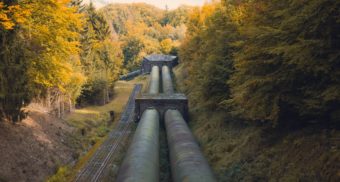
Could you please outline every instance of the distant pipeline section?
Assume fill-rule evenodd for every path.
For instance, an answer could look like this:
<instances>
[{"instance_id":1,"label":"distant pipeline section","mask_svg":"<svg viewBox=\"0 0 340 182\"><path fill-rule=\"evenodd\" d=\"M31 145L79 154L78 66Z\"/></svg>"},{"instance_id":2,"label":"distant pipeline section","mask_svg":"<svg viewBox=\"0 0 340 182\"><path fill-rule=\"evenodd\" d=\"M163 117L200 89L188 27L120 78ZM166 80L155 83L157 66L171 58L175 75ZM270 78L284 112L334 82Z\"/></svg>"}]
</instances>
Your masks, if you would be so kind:
<instances>
[{"instance_id":1,"label":"distant pipeline section","mask_svg":"<svg viewBox=\"0 0 340 182\"><path fill-rule=\"evenodd\" d=\"M153 66L152 69L150 77L149 92L148 90L149 94L158 94L159 92L160 75L159 68L158 66Z\"/></svg>"},{"instance_id":2,"label":"distant pipeline section","mask_svg":"<svg viewBox=\"0 0 340 182\"><path fill-rule=\"evenodd\" d=\"M151 72L152 71L152 67L156 65L157 66L161 68L162 68L163 65L169 66L167 67L170 69L178 64L178 58L177 56L165 55L155 54L151 54L153 55L149 55L143 58L140 69L133 71L124 75L122 75L118 78L121 80L131 80L136 77L143 74L147 74Z\"/></svg>"},{"instance_id":3,"label":"distant pipeline section","mask_svg":"<svg viewBox=\"0 0 340 182\"><path fill-rule=\"evenodd\" d=\"M160 118L157 109L149 108L143 112L142 116L138 125L131 144L120 168L118 176L116 181L121 182L159 182L159 124ZM159 68L156 66L154 66L151 73L149 87L149 94L159 94Z\"/></svg>"},{"instance_id":4,"label":"distant pipeline section","mask_svg":"<svg viewBox=\"0 0 340 182\"><path fill-rule=\"evenodd\" d=\"M163 92L167 94L173 94L174 92L173 82L172 82L170 70L168 66L163 66L162 69L162 80Z\"/></svg>"},{"instance_id":5,"label":"distant pipeline section","mask_svg":"<svg viewBox=\"0 0 340 182\"><path fill-rule=\"evenodd\" d=\"M123 80L131 80L136 77L142 74L142 73L141 69L140 69L133 71L127 74L120 76L120 78L118 79Z\"/></svg>"}]
</instances>

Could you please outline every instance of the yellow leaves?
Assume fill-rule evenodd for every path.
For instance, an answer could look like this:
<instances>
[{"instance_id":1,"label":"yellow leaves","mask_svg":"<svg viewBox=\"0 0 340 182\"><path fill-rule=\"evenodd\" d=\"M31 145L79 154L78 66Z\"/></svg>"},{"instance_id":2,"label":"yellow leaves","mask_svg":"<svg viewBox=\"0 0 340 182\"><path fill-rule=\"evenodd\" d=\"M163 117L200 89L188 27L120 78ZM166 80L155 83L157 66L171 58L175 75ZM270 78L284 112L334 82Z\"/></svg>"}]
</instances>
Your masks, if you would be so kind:
<instances>
[{"instance_id":1,"label":"yellow leaves","mask_svg":"<svg viewBox=\"0 0 340 182\"><path fill-rule=\"evenodd\" d=\"M3 2L0 2L0 24L4 29L8 30L13 29L14 25L15 25L13 21L9 18L8 14L8 10L5 10L5 6L4 6Z\"/></svg>"},{"instance_id":2,"label":"yellow leaves","mask_svg":"<svg viewBox=\"0 0 340 182\"><path fill-rule=\"evenodd\" d=\"M188 32L187 36L191 36L198 33L199 31L204 29L206 25L207 19L213 15L216 9L220 7L220 4L215 2L213 3L205 4L203 7L194 9L189 16L189 23L187 24L188 28Z\"/></svg>"},{"instance_id":3,"label":"yellow leaves","mask_svg":"<svg viewBox=\"0 0 340 182\"><path fill-rule=\"evenodd\" d=\"M22 0L22 7L30 9L31 13L26 22L22 24L22 32L24 37L29 41L31 41L33 46L29 47L33 54L31 62L32 63L29 67L29 73L35 84L45 87L57 87L62 91L66 91L70 89L69 85L74 85L73 87L79 87L80 85L75 84L82 82L83 79L80 70L76 67L79 66L79 58L74 59L79 55L79 40L80 36L79 31L83 26L82 15L76 12L75 8L69 6L70 0L50 0L38 1ZM18 7L12 7L12 10L18 10ZM22 22L19 17L16 22Z\"/></svg>"},{"instance_id":4,"label":"yellow leaves","mask_svg":"<svg viewBox=\"0 0 340 182\"><path fill-rule=\"evenodd\" d=\"M12 30L16 24L20 24L25 23L26 20L29 15L30 15L31 11L28 9L24 8L19 5L15 5L7 6L2 2L0 2L0 27L1 27L6 30Z\"/></svg>"},{"instance_id":5,"label":"yellow leaves","mask_svg":"<svg viewBox=\"0 0 340 182\"><path fill-rule=\"evenodd\" d=\"M13 28L15 24L13 22L9 21L8 21L1 22L2 25L4 29L10 30L13 29Z\"/></svg>"},{"instance_id":6,"label":"yellow leaves","mask_svg":"<svg viewBox=\"0 0 340 182\"><path fill-rule=\"evenodd\" d=\"M135 22L131 20L128 20L125 24L126 29L128 30L128 34L131 35L137 35L141 36L145 34L148 30L148 28L146 24L142 22Z\"/></svg>"},{"instance_id":7,"label":"yellow leaves","mask_svg":"<svg viewBox=\"0 0 340 182\"><path fill-rule=\"evenodd\" d=\"M247 7L245 5L241 5L236 7L234 5L234 7L230 12L230 19L234 22L239 24L246 18L248 14L247 13Z\"/></svg>"},{"instance_id":8,"label":"yellow leaves","mask_svg":"<svg viewBox=\"0 0 340 182\"><path fill-rule=\"evenodd\" d=\"M173 47L173 42L172 40L168 38L169 39L165 39L160 42L160 45L162 53L167 54L169 54Z\"/></svg>"}]
</instances>

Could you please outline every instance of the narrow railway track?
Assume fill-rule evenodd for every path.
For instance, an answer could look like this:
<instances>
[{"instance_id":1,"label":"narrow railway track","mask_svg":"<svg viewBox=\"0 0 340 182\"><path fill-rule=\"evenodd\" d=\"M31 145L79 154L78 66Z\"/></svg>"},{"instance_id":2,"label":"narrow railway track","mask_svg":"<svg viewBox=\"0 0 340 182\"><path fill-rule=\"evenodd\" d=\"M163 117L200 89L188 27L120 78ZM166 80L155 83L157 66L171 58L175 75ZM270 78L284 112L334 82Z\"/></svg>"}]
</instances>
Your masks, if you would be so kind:
<instances>
[{"instance_id":1,"label":"narrow railway track","mask_svg":"<svg viewBox=\"0 0 340 182\"><path fill-rule=\"evenodd\" d=\"M162 120L166 124L163 126L166 131L167 143L169 150L169 161L171 165L172 181L177 182L187 181L190 182L214 182L216 181L211 169L191 131L182 115L187 113L183 109L181 103L174 92L173 81L171 75L171 70L167 65L163 65L161 71L158 65L153 65L150 77L148 93L145 95L140 95L149 97L144 100L139 96L136 101L137 106L135 106L136 95L141 91L141 85L136 85L130 97L127 105L117 129L112 131L108 138L98 150L86 167L80 172L76 180L82 182L112 181L123 182L158 182L160 178L160 150L159 135ZM131 143L127 151L116 179L108 174L113 167L113 156L123 140L132 132L133 119L141 117ZM134 109L138 110L144 106L142 113L136 112L136 117L134 115ZM176 104L172 103L168 101L177 102Z\"/></svg>"},{"instance_id":2,"label":"narrow railway track","mask_svg":"<svg viewBox=\"0 0 340 182\"><path fill-rule=\"evenodd\" d=\"M166 64L162 66L161 74L162 80L160 80L160 71L158 65L154 65L150 74L149 97L148 104L142 103L140 99L136 108L140 108L142 104L145 109L142 114L134 137L118 173L117 182L158 182L160 178L159 161L159 152L160 148L159 141L159 128L160 116L164 118L167 141L169 152L172 177L172 181L177 182L216 182L215 178L211 169L191 131L181 113L181 108L171 103L167 103L167 100L171 100L176 99L174 91L173 82L170 70ZM167 99L158 100L160 95ZM168 104L170 108L161 108ZM162 86L162 93L160 93L160 86Z\"/></svg>"},{"instance_id":3,"label":"narrow railway track","mask_svg":"<svg viewBox=\"0 0 340 182\"><path fill-rule=\"evenodd\" d=\"M143 112L143 114L140 120L133 138L124 160L120 167L119 173L116 180L118 182L135 182L139 181L152 182L158 181L159 177L159 120L160 122L159 112L153 108L149 108ZM159 92L160 74L158 66L153 66L150 78L150 82L149 89L148 93L153 94L158 94Z\"/></svg>"},{"instance_id":4,"label":"narrow railway track","mask_svg":"<svg viewBox=\"0 0 340 182\"><path fill-rule=\"evenodd\" d=\"M91 181L92 182L103 181L109 174L113 167L114 157L115 152L121 147L124 140L132 133L132 129L134 124L134 115L135 101L134 103L135 98L142 88L142 84L136 84L130 96L124 111L121 116L120 120L117 127L111 131L108 137L95 153L91 159L87 164L79 173L75 180L77 182L87 182Z\"/></svg>"}]
</instances>

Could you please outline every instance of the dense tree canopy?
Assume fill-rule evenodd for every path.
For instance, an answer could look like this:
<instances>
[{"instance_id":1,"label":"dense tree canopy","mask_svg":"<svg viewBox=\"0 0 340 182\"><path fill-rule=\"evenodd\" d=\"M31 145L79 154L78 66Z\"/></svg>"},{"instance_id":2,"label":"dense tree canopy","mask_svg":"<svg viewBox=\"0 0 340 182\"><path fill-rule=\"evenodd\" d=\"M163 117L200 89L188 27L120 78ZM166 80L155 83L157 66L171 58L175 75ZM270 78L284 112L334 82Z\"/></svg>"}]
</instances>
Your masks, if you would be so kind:
<instances>
[{"instance_id":1,"label":"dense tree canopy","mask_svg":"<svg viewBox=\"0 0 340 182\"><path fill-rule=\"evenodd\" d=\"M211 5L207 5L192 14L188 24L188 31L184 42L181 47L181 57L184 62L189 65L189 79L188 86L192 91L194 100L200 103L199 99L204 98L209 107L221 103L223 108L235 116L248 120L263 121L270 121L275 125L296 119L303 121L313 120L324 121L334 121L339 117L340 85L339 79L340 33L340 3L336 1L323 0L307 1L292 0L288 1L275 1L258 0L254 1L225 1Z\"/></svg>"},{"instance_id":2,"label":"dense tree canopy","mask_svg":"<svg viewBox=\"0 0 340 182\"><path fill-rule=\"evenodd\" d=\"M118 79L123 56L120 50L120 43L113 40L108 26L105 19L101 16L91 7L85 7L81 4L82 0L59 0L37 1L22 0L18 1L6 1L0 2L0 37L1 47L0 56L1 60L0 67L0 118L15 121L21 120L25 115L22 108L30 103L33 99L38 100L45 99L48 107L52 109L56 109L59 117L61 113L61 107L64 108L64 102L69 103L69 109L81 93L82 96L86 90L83 86L82 88L83 83L90 84L96 80L104 83L103 88L98 91L97 95L102 95L103 102L107 102L109 95L109 88L113 87L113 82Z\"/></svg>"},{"instance_id":3,"label":"dense tree canopy","mask_svg":"<svg viewBox=\"0 0 340 182\"><path fill-rule=\"evenodd\" d=\"M146 4L116 4L110 5L98 11L92 4L84 5L81 0L54 0L40 1L21 0L17 1L0 1L0 41L1 45L0 56L1 60L0 67L0 118L15 121L21 120L24 116L23 108L33 101L42 103L61 118L65 105L71 110L75 103L80 106L90 104L104 104L108 102L113 94L114 83L121 73L138 68L144 55L155 53L176 53L179 42L184 36L185 30L185 23L188 18L188 12L193 8L187 7L182 7L177 10L165 11ZM122 65L125 69L122 72Z\"/></svg>"},{"instance_id":4,"label":"dense tree canopy","mask_svg":"<svg viewBox=\"0 0 340 182\"><path fill-rule=\"evenodd\" d=\"M195 99L196 98L200 100L193 100L199 103L201 99L208 100L204 104L211 108L219 107L222 101L229 98L229 87L226 82L233 70L231 56L232 52L234 48L232 44L238 36L235 30L237 28L231 22L226 8L217 4L205 5L202 9L197 9L191 14L189 23L187 36L182 45L180 55L181 59L189 64L189 69L190 77L187 83Z\"/></svg>"},{"instance_id":5,"label":"dense tree canopy","mask_svg":"<svg viewBox=\"0 0 340 182\"><path fill-rule=\"evenodd\" d=\"M201 8L195 8L183 6L175 10L162 10L152 6L140 3L130 4L113 4L96 11L92 5L84 6L81 0L59 0L37 1L22 0L0 2L0 85L0 117L15 121L23 117L22 108L33 99L42 98L56 102L60 106L60 98L74 102L78 97L78 104L103 104L109 101L114 84L120 73L138 68L143 56L154 53L176 54L180 44L180 58L190 73L186 83L192 102L210 109L220 108L238 119L253 121L267 121L274 125L297 119L301 121L315 120L322 121L334 121L339 118L340 86L339 75L340 15L340 2L327 0L291 0L287 1L247 0L228 0L207 4Z\"/></svg>"},{"instance_id":6,"label":"dense tree canopy","mask_svg":"<svg viewBox=\"0 0 340 182\"><path fill-rule=\"evenodd\" d=\"M242 47L242 51L238 52L235 57L235 66L237 71L230 82L233 87L233 101L242 115L248 119L278 121L282 119L290 119L297 116L302 119L328 120L339 111L340 91L339 71L340 41L340 2L324 0L306 1L300 1L292 0L284 3L277 1L259 1L250 3L246 10L255 15L243 21L244 25L240 30L245 37ZM257 5L258 10L251 10L251 6Z\"/></svg>"},{"instance_id":7,"label":"dense tree canopy","mask_svg":"<svg viewBox=\"0 0 340 182\"><path fill-rule=\"evenodd\" d=\"M21 108L29 103L32 98L40 96L45 93L48 89L54 87L63 92L73 93L71 96L75 97L84 78L78 67L80 63L77 55L79 50L78 45L79 35L78 30L82 27L81 15L76 12L77 8L68 5L69 1L58 1L54 0L34 2L22 0L18 2L0 3L1 21L2 26L0 31L1 48L1 74L0 78L1 82L1 103L0 110L1 116L10 120L16 121L22 119ZM77 85L77 87L72 86Z\"/></svg>"},{"instance_id":8,"label":"dense tree canopy","mask_svg":"<svg viewBox=\"0 0 340 182\"><path fill-rule=\"evenodd\" d=\"M87 104L104 104L108 102L112 93L112 87L114 86L114 82L118 79L123 57L121 49L120 42L114 40L108 24L103 15L96 11L92 4L83 8L85 22L83 31L82 32L80 59L81 57L82 67L87 78L86 84L84 85L81 97L78 100L78 104L82 105Z\"/></svg>"}]
</instances>

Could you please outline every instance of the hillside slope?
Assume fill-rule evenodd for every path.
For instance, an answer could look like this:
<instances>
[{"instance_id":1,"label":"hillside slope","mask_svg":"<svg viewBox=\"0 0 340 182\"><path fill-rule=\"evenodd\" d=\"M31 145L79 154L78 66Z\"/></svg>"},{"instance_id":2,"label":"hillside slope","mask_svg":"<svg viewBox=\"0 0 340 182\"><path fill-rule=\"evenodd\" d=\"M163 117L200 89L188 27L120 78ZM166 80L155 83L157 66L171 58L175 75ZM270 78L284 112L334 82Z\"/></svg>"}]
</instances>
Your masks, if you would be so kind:
<instances>
[{"instance_id":1,"label":"hillside slope","mask_svg":"<svg viewBox=\"0 0 340 182\"><path fill-rule=\"evenodd\" d=\"M0 168L0 181L14 181L18 182L25 181L43 181L57 170L58 166L63 164L72 162L76 156L76 152L71 140L70 139L71 134L74 132L74 128L67 125L65 121L54 118L50 116L41 110L34 109L30 109L30 113L28 118L19 123L14 125L5 122L0 124L0 159L1 163Z\"/></svg>"},{"instance_id":2,"label":"hillside slope","mask_svg":"<svg viewBox=\"0 0 340 182\"><path fill-rule=\"evenodd\" d=\"M339 128L321 126L316 124L302 128L274 130L263 126L250 125L240 122L232 121L222 112L208 110L203 106L190 104L191 127L209 161L212 166L219 181L340 181L340 135ZM184 64L175 69L177 88L187 93L190 99L191 92L184 88L187 74Z\"/></svg>"}]
</instances>

